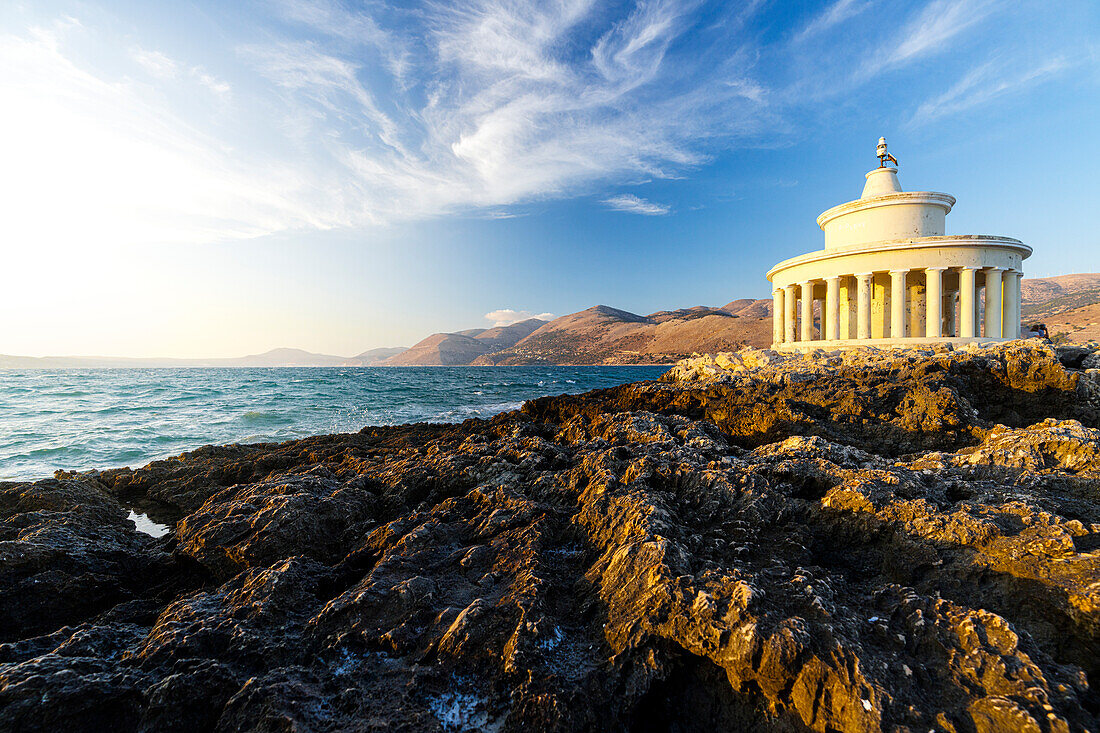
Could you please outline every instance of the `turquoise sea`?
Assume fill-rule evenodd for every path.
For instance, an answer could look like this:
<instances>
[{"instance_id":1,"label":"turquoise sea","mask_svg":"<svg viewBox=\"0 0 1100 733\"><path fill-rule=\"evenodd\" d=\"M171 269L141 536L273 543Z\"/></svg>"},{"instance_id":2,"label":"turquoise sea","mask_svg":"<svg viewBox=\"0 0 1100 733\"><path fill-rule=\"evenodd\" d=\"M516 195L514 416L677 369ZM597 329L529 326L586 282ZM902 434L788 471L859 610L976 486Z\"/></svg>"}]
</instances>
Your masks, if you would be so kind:
<instances>
[{"instance_id":1,"label":"turquoise sea","mask_svg":"<svg viewBox=\"0 0 1100 733\"><path fill-rule=\"evenodd\" d=\"M315 434L356 431L365 426L427 421L459 422L472 417L486 417L519 407L523 401L540 396L573 393L657 377L669 367L529 367L315 368L201 368L42 370L0 370L0 481L49 477L56 469L79 470L139 465L209 444L283 441Z\"/></svg>"}]
</instances>

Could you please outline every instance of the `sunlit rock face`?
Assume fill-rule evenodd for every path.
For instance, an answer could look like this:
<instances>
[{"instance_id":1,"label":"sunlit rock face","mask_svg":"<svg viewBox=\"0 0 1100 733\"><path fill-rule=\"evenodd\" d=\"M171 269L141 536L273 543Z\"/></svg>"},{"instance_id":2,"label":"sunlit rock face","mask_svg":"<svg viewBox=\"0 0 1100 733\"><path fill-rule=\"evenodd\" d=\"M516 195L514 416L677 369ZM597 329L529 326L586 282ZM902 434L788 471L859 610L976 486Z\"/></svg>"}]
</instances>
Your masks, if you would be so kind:
<instances>
[{"instance_id":1,"label":"sunlit rock face","mask_svg":"<svg viewBox=\"0 0 1100 733\"><path fill-rule=\"evenodd\" d=\"M0 726L6 730L723 730L1096 730L1100 701L1093 689L1100 657L1100 386L1094 354L1013 341L987 348L789 353L753 350L683 361L660 381L540 400L489 421L377 428L274 445L210 447L144 467L0 486ZM130 506L174 530L160 539L139 532L126 519Z\"/></svg>"}]
</instances>

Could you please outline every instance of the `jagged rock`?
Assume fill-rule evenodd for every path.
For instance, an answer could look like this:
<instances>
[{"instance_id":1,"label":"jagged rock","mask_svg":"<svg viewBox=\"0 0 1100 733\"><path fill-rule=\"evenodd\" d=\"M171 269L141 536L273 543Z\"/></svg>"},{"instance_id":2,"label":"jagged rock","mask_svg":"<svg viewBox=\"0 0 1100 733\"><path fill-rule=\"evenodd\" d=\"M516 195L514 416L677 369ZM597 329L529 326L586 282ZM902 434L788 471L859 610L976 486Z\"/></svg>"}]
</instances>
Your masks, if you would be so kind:
<instances>
[{"instance_id":1,"label":"jagged rock","mask_svg":"<svg viewBox=\"0 0 1100 733\"><path fill-rule=\"evenodd\" d=\"M0 609L5 614L0 652L0 728L15 730L718 730L1097 730L1100 700L1091 684L1100 668L1100 434L1091 376L1032 341L989 348L789 354L755 350L682 362L662 381L533 401L520 411L456 426L403 425L272 445L209 447L136 470L106 471L29 484L0 484ZM175 532L157 541L133 531L121 502L139 502Z\"/></svg>"}]
</instances>

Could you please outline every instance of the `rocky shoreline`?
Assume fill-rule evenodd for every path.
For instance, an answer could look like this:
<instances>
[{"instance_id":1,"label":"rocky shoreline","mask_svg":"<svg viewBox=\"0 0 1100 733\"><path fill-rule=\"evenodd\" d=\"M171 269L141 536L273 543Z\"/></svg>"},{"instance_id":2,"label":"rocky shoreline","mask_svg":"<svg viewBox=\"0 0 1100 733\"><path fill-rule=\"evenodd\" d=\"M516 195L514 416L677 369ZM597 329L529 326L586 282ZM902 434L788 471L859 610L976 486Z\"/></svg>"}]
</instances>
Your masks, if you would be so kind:
<instances>
[{"instance_id":1,"label":"rocky shoreline","mask_svg":"<svg viewBox=\"0 0 1100 733\"><path fill-rule=\"evenodd\" d=\"M142 468L59 475L36 483L0 483L0 728L7 730L386 730L718 730L1057 731L1098 729L1100 711L1100 353L1020 341L987 348L785 354L755 350L682 361L659 381L531 401L518 411L458 425L408 425L273 444L208 447ZM160 539L137 532L126 514L134 507L175 530Z\"/></svg>"}]
</instances>

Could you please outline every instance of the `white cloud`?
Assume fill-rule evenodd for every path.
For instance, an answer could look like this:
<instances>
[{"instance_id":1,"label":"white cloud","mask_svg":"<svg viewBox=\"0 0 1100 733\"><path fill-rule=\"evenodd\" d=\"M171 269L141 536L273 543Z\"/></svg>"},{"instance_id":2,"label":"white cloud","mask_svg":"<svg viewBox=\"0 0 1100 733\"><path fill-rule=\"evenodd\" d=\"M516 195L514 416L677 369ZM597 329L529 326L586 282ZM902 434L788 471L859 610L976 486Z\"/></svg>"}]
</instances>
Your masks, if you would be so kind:
<instances>
[{"instance_id":1,"label":"white cloud","mask_svg":"<svg viewBox=\"0 0 1100 733\"><path fill-rule=\"evenodd\" d=\"M871 0L837 0L832 4L812 19L794 38L794 43L800 43L811 37L824 32L848 19L857 15L871 6Z\"/></svg>"},{"instance_id":2,"label":"white cloud","mask_svg":"<svg viewBox=\"0 0 1100 733\"><path fill-rule=\"evenodd\" d=\"M697 0L647 0L611 5L593 0L475 0L462 4L348 4L335 0L273 0L281 19L257 18L257 41L235 48L240 66L229 71L204 59L169 58L146 39L117 43L104 31L71 23L63 29L0 37L0 62L18 72L0 77L0 93L21 115L0 117L0 133L27 142L6 170L14 201L28 202L13 220L0 220L0 237L118 236L141 243L231 240L289 230L363 227L460 213L491 218L511 217L517 204L586 194L654 179L680 178L726 146L789 139L797 128L785 113L826 90L842 94L885 69L950 46L947 40L989 15L1001 0L934 0L894 31L866 35L836 65L799 63L789 78L763 66L791 55L788 40L764 49L737 8L700 15ZM872 0L837 0L800 32L813 38L798 53L815 54L830 38L819 35L863 12ZM117 76L80 60L79 51L94 46L129 58L146 73ZM670 207L629 195L596 198L616 210L651 215L668 214ZM83 35L71 44L66 33Z\"/></svg>"},{"instance_id":3,"label":"white cloud","mask_svg":"<svg viewBox=\"0 0 1100 733\"><path fill-rule=\"evenodd\" d=\"M903 27L896 32L888 33L888 39L864 62L863 75L869 76L889 68L895 67L918 57L944 50L949 40L983 20L997 8L996 0L936 0L927 5Z\"/></svg>"},{"instance_id":4,"label":"white cloud","mask_svg":"<svg viewBox=\"0 0 1100 733\"><path fill-rule=\"evenodd\" d=\"M670 206L655 203L631 194L624 194L608 198L603 201L608 207L614 210L644 215L665 215L670 213Z\"/></svg>"},{"instance_id":5,"label":"white cloud","mask_svg":"<svg viewBox=\"0 0 1100 733\"><path fill-rule=\"evenodd\" d=\"M20 222L0 221L0 235L51 237L110 232L135 242L223 241L293 229L351 228L464 213L502 218L518 203L583 194L607 183L678 177L730 140L762 133L768 124L768 91L750 76L753 59L728 37L675 46L690 25L695 1L655 0L613 10L594 0L482 0L457 8L432 3L419 10L373 5L353 10L333 0L281 0L282 21L307 26L314 41L288 40L272 25L263 35L271 40L239 47L237 78L253 75L248 87L229 83L203 59L175 59L146 45L121 47L157 84L120 79L77 60L79 47L114 45L106 30L82 27L0 38L0 60L18 72L0 79L0 92L24 114L2 122L7 139L34 141L7 171L9 180L29 180L23 198L35 198ZM51 149L56 164L48 169L29 151ZM45 211L71 211L63 224ZM190 92L196 85L213 92L204 98ZM46 178L61 178L61 185L49 191ZM85 34L72 44L68 32Z\"/></svg>"},{"instance_id":6,"label":"white cloud","mask_svg":"<svg viewBox=\"0 0 1100 733\"><path fill-rule=\"evenodd\" d=\"M944 93L920 105L909 122L910 126L928 123L939 118L955 114L977 106L984 105L1000 96L1022 88L1064 71L1072 65L1061 55L1030 69L1007 72L994 61L987 62L973 69Z\"/></svg>"},{"instance_id":7,"label":"white cloud","mask_svg":"<svg viewBox=\"0 0 1100 733\"><path fill-rule=\"evenodd\" d=\"M525 310L518 311L511 309L500 309L486 313L484 317L492 323L494 327L511 325L511 324L534 318L549 321L555 318L555 314L547 312L535 314Z\"/></svg>"},{"instance_id":8,"label":"white cloud","mask_svg":"<svg viewBox=\"0 0 1100 733\"><path fill-rule=\"evenodd\" d=\"M232 90L231 85L224 80L207 73L200 67L194 67L191 71L192 76L203 86L218 96L224 96L229 94Z\"/></svg>"},{"instance_id":9,"label":"white cloud","mask_svg":"<svg viewBox=\"0 0 1100 733\"><path fill-rule=\"evenodd\" d=\"M682 16L693 4L670 2L640 3L623 18L606 17L606 7L591 0L562 0L552 3L485 0L456 8L434 5L422 31L404 39L355 13L318 1L290 13L292 19L348 42L347 26L363 25L362 44L382 58L369 69L355 57L339 53L340 44L271 44L246 49L246 55L281 91L280 107L302 140L324 141L312 152L340 183L337 197L347 202L351 224L437 216L465 210L501 209L521 202L579 194L609 180L675 176L708 159L706 149L717 141L762 130L766 93L746 75L748 63L725 50L723 63L702 67L693 51L668 59L669 46L688 27ZM379 69L392 71L393 79L378 81Z\"/></svg>"},{"instance_id":10,"label":"white cloud","mask_svg":"<svg viewBox=\"0 0 1100 733\"><path fill-rule=\"evenodd\" d=\"M131 56L146 72L155 77L162 78L172 78L178 73L178 64L163 53L156 51L150 51L139 48L131 49Z\"/></svg>"},{"instance_id":11,"label":"white cloud","mask_svg":"<svg viewBox=\"0 0 1100 733\"><path fill-rule=\"evenodd\" d=\"M158 95L149 95L147 86L105 79L78 67L61 53L65 33L80 26L38 30L26 37L0 35L0 67L18 71L0 76L0 96L20 113L0 116L0 138L21 141L7 152L0 193L7 212L0 223L0 239L18 246L46 245L89 248L137 243L189 243L251 237L298 227L323 227L337 224L323 209L304 202L298 179L284 164L251 162L218 139L200 132L167 110Z\"/></svg>"}]
</instances>

